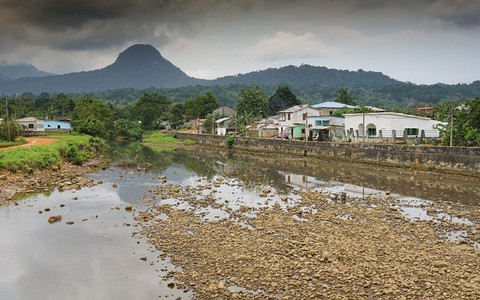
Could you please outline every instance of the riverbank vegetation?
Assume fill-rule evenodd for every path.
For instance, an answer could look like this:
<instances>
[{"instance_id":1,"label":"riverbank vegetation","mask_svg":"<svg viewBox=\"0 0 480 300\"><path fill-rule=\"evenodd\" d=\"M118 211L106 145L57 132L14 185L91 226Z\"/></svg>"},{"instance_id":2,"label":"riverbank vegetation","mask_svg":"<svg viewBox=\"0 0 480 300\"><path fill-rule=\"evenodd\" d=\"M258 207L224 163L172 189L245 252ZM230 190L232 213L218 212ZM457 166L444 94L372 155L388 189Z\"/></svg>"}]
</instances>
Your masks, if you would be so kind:
<instances>
[{"instance_id":1,"label":"riverbank vegetation","mask_svg":"<svg viewBox=\"0 0 480 300\"><path fill-rule=\"evenodd\" d=\"M444 129L444 144L449 142L451 118L455 119L453 131L455 146L480 146L480 126L476 120L480 119L479 107L480 99L477 95L445 99L439 102L422 102L418 99L409 98L410 103L397 107L368 100L368 95L352 87L339 87L314 101L307 100L302 92L288 86L280 86L275 90L253 83L249 85L239 85L233 90L228 90L228 102L223 99L224 94L215 87L205 90L199 90L188 87L182 88L182 91L199 91L194 95L188 93L181 99L168 93L163 93L156 89L141 90L145 92L135 101L128 98L129 90L117 90L118 93L124 92L129 101L112 100L123 96L101 93L75 96L62 94L52 95L45 93L36 96L30 93L25 93L9 101L8 112L11 120L27 116L49 119L56 117L63 117L71 120L74 132L86 134L104 139L112 139L117 135L131 139L140 139L145 130L175 129L183 125L190 128L213 132L216 120L225 116L211 113L221 105L229 105L236 109L238 113L234 120L237 132L241 134L254 122L274 114L279 110L301 103L315 103L334 100L358 104L362 111L366 110L365 105L379 106L392 111L418 115L414 108L421 106L432 106L436 108L420 115L448 123ZM6 140L5 131L0 128L1 140ZM6 111L0 102L0 111ZM16 128L14 125L7 128Z\"/></svg>"},{"instance_id":2,"label":"riverbank vegetation","mask_svg":"<svg viewBox=\"0 0 480 300\"><path fill-rule=\"evenodd\" d=\"M151 132L147 132L143 139L143 143L156 144L166 145L171 144L175 144L194 145L196 142L190 139L189 139L182 141L176 138L176 134L172 133L164 133L160 132L150 131Z\"/></svg>"},{"instance_id":3,"label":"riverbank vegetation","mask_svg":"<svg viewBox=\"0 0 480 300\"><path fill-rule=\"evenodd\" d=\"M55 165L59 166L65 161L80 165L89 159L94 157L103 145L102 139L92 137L85 135L70 135L68 136L51 136L59 141L48 145L24 148L16 148L3 151L0 152L0 169L6 169L13 172L20 171L30 172L34 169L42 169Z\"/></svg>"}]
</instances>

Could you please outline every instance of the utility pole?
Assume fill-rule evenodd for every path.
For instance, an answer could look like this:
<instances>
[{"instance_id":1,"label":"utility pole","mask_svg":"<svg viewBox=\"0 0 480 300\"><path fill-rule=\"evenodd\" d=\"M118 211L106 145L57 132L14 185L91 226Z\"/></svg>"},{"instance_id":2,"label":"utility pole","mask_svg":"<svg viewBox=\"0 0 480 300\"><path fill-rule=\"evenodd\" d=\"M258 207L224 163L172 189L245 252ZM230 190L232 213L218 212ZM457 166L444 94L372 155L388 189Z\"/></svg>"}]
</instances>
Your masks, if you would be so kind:
<instances>
[{"instance_id":1,"label":"utility pole","mask_svg":"<svg viewBox=\"0 0 480 300\"><path fill-rule=\"evenodd\" d=\"M451 116L450 133L450 147L454 146L453 145L453 130L454 114L455 108L453 107L451 111Z\"/></svg>"},{"instance_id":2,"label":"utility pole","mask_svg":"<svg viewBox=\"0 0 480 300\"><path fill-rule=\"evenodd\" d=\"M9 122L8 105L8 96L6 96L6 117L7 127L8 141L11 141L10 130Z\"/></svg>"},{"instance_id":3,"label":"utility pole","mask_svg":"<svg viewBox=\"0 0 480 300\"><path fill-rule=\"evenodd\" d=\"M362 128L363 126L363 142L365 142L365 112L363 112L363 121L362 126L363 124Z\"/></svg>"}]
</instances>

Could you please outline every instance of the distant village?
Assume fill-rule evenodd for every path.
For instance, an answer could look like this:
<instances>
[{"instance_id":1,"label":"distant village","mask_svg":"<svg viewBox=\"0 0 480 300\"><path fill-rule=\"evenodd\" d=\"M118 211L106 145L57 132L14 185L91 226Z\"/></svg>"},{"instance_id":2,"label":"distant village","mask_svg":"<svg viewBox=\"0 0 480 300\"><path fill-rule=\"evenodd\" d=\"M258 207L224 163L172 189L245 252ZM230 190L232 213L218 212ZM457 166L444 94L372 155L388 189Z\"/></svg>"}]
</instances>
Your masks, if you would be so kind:
<instances>
[{"instance_id":1,"label":"distant village","mask_svg":"<svg viewBox=\"0 0 480 300\"><path fill-rule=\"evenodd\" d=\"M293 106L278 112L278 114L252 123L247 129L246 135L252 137L316 141L343 142L368 142L373 143L378 142L413 141L414 143L435 141L441 139L441 132L440 127L449 125L445 122L438 121L422 116L426 111L433 110L433 107L417 108L418 115L409 115L401 113L389 112L377 107L366 107L373 112L365 113L356 113L344 114L344 117L334 117L333 112L345 108L357 108L359 107L336 102L324 102L313 105L307 104ZM236 110L227 106L222 106L212 112L213 115L219 115L224 116L215 121L213 134L226 135L237 133L235 118L237 114ZM211 133L203 125L204 119L195 119L185 123L186 128L192 128L194 133Z\"/></svg>"}]
</instances>

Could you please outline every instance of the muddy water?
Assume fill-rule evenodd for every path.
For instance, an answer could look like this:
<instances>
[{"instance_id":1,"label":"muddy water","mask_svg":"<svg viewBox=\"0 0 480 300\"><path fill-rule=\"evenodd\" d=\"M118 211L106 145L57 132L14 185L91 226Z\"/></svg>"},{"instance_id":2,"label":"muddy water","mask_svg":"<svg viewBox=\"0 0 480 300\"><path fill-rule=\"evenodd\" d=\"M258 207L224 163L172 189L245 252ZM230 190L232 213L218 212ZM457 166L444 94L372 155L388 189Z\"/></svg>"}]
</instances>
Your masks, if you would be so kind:
<instances>
[{"instance_id":1,"label":"muddy water","mask_svg":"<svg viewBox=\"0 0 480 300\"><path fill-rule=\"evenodd\" d=\"M231 209L236 210L242 205L253 207L282 203L281 197L290 196L290 206L295 204L295 191L306 189L321 189L333 195L345 192L360 198L366 196L383 197L388 193L399 203L404 203L403 213L408 219L419 220L432 218L425 213L425 204L449 202L478 206L480 195L480 179L417 173L401 169L387 169L326 162L322 163L301 160L215 152L199 149L193 150L181 149L149 148L134 144L117 145L112 151L112 161L120 165L87 176L102 184L76 191L54 191L49 195L36 195L20 201L15 205L0 208L0 299L117 299L192 298L193 292L171 288L173 281L166 276L170 270L181 270L170 264L168 258L135 235L138 230L130 212L124 210L126 203L141 205L142 197L148 197L150 189L156 188L160 183L160 175L166 176L169 183L193 186L221 175L235 184L221 186L218 192L221 199L228 201ZM257 199L264 186L273 187L279 195L268 204L265 200L254 202L250 199ZM197 213L207 219L217 219L226 217L225 211L209 207ZM48 224L48 216L61 214L62 222ZM185 203L171 199L171 205L188 209ZM451 232L451 239L459 238L463 232ZM472 220L459 219L455 221L467 223ZM65 221L73 221L74 225L67 225ZM440 214L439 218L449 218Z\"/></svg>"}]
</instances>

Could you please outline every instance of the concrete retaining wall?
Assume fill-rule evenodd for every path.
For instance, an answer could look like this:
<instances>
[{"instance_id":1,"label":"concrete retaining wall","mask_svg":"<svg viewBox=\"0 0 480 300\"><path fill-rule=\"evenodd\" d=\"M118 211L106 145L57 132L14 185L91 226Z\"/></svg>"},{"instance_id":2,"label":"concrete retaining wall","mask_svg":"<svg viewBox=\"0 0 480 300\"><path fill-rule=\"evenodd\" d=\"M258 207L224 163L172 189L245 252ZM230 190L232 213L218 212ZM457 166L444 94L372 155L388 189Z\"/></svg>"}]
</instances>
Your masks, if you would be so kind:
<instances>
[{"instance_id":1,"label":"concrete retaining wall","mask_svg":"<svg viewBox=\"0 0 480 300\"><path fill-rule=\"evenodd\" d=\"M421 168L433 170L435 169L474 174L480 177L480 147L449 147L372 144L342 143L311 142L242 137L235 137L233 149L244 150L256 152L266 152L311 157L371 163L386 165ZM199 134L177 133L179 139L190 139L195 141L199 144L214 147L227 148L225 136Z\"/></svg>"}]
</instances>

